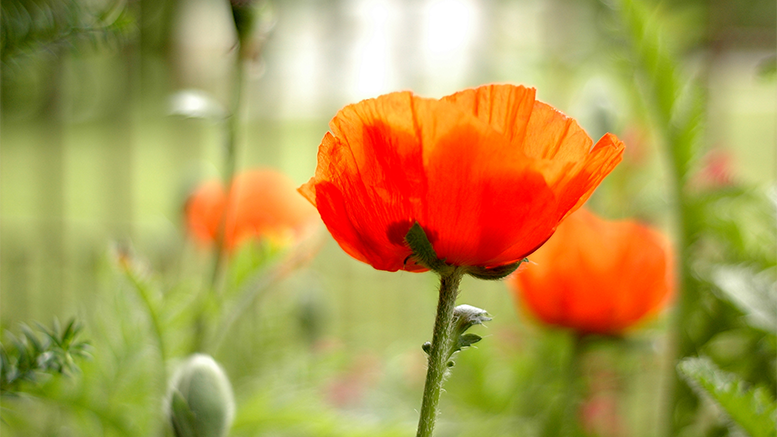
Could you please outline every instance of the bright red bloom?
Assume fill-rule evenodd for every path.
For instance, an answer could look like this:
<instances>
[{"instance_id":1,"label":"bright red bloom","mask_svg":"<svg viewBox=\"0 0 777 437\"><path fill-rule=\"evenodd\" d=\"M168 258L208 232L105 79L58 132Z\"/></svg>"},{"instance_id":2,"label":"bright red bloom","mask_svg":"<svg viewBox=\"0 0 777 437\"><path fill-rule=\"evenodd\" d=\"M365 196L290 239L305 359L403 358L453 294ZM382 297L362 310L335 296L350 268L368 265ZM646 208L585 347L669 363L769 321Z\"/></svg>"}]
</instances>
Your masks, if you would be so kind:
<instances>
[{"instance_id":1,"label":"bright red bloom","mask_svg":"<svg viewBox=\"0 0 777 437\"><path fill-rule=\"evenodd\" d=\"M330 233L348 254L381 270L424 271L423 267L408 259L412 251L403 239L416 220L426 233L438 256L453 265L495 267L516 262L532 252L551 236L560 221L583 204L606 175L620 162L624 146L614 135L607 134L592 148L593 142L575 121L546 104L535 100L534 88L506 85L490 85L463 91L438 100L418 97L409 92L392 93L344 107L330 123L331 132L325 135L319 148L316 174L299 190L318 210Z\"/></svg>"},{"instance_id":2,"label":"bright red bloom","mask_svg":"<svg viewBox=\"0 0 777 437\"><path fill-rule=\"evenodd\" d=\"M553 237L531 256L531 263L525 263L508 280L520 301L527 310L545 323L574 329L583 333L617 334L659 309L665 304L673 289L672 261L666 239L656 231L633 221L606 221L583 209L570 216L561 224Z\"/></svg>"},{"instance_id":3,"label":"bright red bloom","mask_svg":"<svg viewBox=\"0 0 777 437\"><path fill-rule=\"evenodd\" d=\"M224 220L224 229L223 244L226 249L231 250L244 241L251 238L261 238L282 239L299 232L317 219L315 211L295 190L295 186L292 180L282 173L267 168L245 172L236 176L231 185L229 204L229 210L224 218L227 202L224 188L220 181L216 180L207 181L197 188L187 201L186 208L186 217L188 229L197 240L211 244L216 241L222 220Z\"/></svg>"}]
</instances>

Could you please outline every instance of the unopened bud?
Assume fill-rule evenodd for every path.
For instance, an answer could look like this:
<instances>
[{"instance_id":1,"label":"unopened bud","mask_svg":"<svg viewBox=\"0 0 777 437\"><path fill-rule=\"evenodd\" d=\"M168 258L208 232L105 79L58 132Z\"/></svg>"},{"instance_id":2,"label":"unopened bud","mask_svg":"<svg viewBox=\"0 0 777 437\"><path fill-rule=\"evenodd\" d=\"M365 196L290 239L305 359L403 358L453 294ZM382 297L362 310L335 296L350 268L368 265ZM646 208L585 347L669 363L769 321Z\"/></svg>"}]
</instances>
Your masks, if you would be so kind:
<instances>
[{"instance_id":1,"label":"unopened bud","mask_svg":"<svg viewBox=\"0 0 777 437\"><path fill-rule=\"evenodd\" d=\"M470 305L463 304L454 308L454 316L453 321L455 333L453 334L459 336L469 329L471 326L481 324L484 322L492 320L487 311Z\"/></svg>"},{"instance_id":2,"label":"unopened bud","mask_svg":"<svg viewBox=\"0 0 777 437\"><path fill-rule=\"evenodd\" d=\"M230 383L223 370L210 356L202 354L194 354L185 360L177 369L172 378L167 403L170 418L176 437L226 437L234 416L234 397Z\"/></svg>"}]
</instances>

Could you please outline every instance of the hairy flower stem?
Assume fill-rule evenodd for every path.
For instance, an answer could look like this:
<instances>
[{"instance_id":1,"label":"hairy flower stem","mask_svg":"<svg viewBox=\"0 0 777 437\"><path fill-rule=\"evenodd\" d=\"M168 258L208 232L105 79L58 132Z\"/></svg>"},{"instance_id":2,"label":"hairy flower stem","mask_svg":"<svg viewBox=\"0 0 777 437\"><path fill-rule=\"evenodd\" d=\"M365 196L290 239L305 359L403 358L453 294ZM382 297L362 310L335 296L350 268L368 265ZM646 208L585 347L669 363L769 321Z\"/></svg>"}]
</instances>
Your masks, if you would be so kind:
<instances>
[{"instance_id":1,"label":"hairy flower stem","mask_svg":"<svg viewBox=\"0 0 777 437\"><path fill-rule=\"evenodd\" d=\"M449 273L441 275L439 297L431 347L429 351L428 366L418 427L417 437L431 437L433 432L444 376L447 369L448 354L452 338L452 323L456 299L459 292L459 286L465 270L456 267Z\"/></svg>"}]
</instances>

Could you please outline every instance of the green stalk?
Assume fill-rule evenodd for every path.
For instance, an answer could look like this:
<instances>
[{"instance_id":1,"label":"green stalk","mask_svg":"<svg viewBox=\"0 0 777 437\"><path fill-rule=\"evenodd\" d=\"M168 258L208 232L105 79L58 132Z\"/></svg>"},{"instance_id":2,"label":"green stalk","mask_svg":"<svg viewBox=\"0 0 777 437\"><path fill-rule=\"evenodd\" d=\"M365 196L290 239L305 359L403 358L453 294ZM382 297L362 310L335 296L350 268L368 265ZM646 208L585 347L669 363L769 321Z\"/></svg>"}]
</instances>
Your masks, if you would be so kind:
<instances>
[{"instance_id":1,"label":"green stalk","mask_svg":"<svg viewBox=\"0 0 777 437\"><path fill-rule=\"evenodd\" d=\"M645 81L645 100L655 119L669 162L669 193L671 200L671 219L676 232L675 256L677 264L678 290L669 333L671 344L669 353L672 361L668 369L666 393L667 398L664 422L664 433L668 436L677 435L683 424L683 416L693 412L696 399L685 383L681 382L674 366L681 358L696 354L696 343L689 333L691 316L702 293L699 281L692 276L691 251L695 238L701 231L695 222L693 200L688 191L687 184L695 154L699 149L700 126L705 114L705 97L695 83L691 82L690 92L685 90L688 81L674 57L662 42L664 37L653 13L639 0L619 0L619 10L625 34L630 40L632 54L637 71Z\"/></svg>"},{"instance_id":2,"label":"green stalk","mask_svg":"<svg viewBox=\"0 0 777 437\"><path fill-rule=\"evenodd\" d=\"M572 331L567 360L560 376L562 380L561 394L562 398L555 402L550 413L546 418L541 435L543 437L573 436L581 434L577 413L581 399L580 384L581 371L580 364L585 348L585 336Z\"/></svg>"},{"instance_id":3,"label":"green stalk","mask_svg":"<svg viewBox=\"0 0 777 437\"><path fill-rule=\"evenodd\" d=\"M232 183L236 168L237 152L237 132L239 128L239 116L244 76L244 51L239 49L234 66L230 112L225 122L224 165L222 173L227 202L220 221L216 247L216 251L211 275L210 288L216 291L223 266L224 254L224 239L226 216L230 208L230 195Z\"/></svg>"},{"instance_id":4,"label":"green stalk","mask_svg":"<svg viewBox=\"0 0 777 437\"><path fill-rule=\"evenodd\" d=\"M239 125L239 116L242 99L242 89L244 78L244 63L246 54L241 44L238 49L233 68L232 89L229 112L224 122L225 133L224 152L224 166L222 171L226 200L225 209L221 217L217 234L215 250L207 292L213 295L218 295L220 281L224 268L225 251L224 240L227 213L230 209L232 181L236 170L237 152L237 140ZM193 351L198 352L204 349L207 326L204 313L207 307L207 301L201 304L194 325L195 332L194 336Z\"/></svg>"},{"instance_id":5,"label":"green stalk","mask_svg":"<svg viewBox=\"0 0 777 437\"><path fill-rule=\"evenodd\" d=\"M452 323L456 299L458 295L460 282L464 273L463 269L456 267L449 272L441 275L439 297L431 347L429 351L428 366L418 427L417 437L431 437L434 429L441 390L447 366L448 355L452 339Z\"/></svg>"},{"instance_id":6,"label":"green stalk","mask_svg":"<svg viewBox=\"0 0 777 437\"><path fill-rule=\"evenodd\" d=\"M689 334L689 322L700 295L700 285L692 276L689 249L695 230L690 218L692 214L691 201L686 194L685 185L686 174L682 170L676 155L672 153L673 163L672 182L674 202L672 212L676 235L675 255L677 260L677 270L678 292L670 326L670 350L671 364L668 368L668 373L666 392L668 396L667 409L665 413L665 436L676 436L683 425L682 420L678 421L676 416L682 405L694 404L695 397L689 387L682 381L676 370L676 365L682 358L697 354L695 341ZM667 143L670 149L677 148L681 145L671 134Z\"/></svg>"},{"instance_id":7,"label":"green stalk","mask_svg":"<svg viewBox=\"0 0 777 437\"><path fill-rule=\"evenodd\" d=\"M166 372L164 364L166 361L166 349L159 315L152 301L147 288L145 284L140 281L136 275L137 274L129 269L125 272L126 276L131 282L144 304L152 327L157 344L160 358L163 375L166 379Z\"/></svg>"}]
</instances>

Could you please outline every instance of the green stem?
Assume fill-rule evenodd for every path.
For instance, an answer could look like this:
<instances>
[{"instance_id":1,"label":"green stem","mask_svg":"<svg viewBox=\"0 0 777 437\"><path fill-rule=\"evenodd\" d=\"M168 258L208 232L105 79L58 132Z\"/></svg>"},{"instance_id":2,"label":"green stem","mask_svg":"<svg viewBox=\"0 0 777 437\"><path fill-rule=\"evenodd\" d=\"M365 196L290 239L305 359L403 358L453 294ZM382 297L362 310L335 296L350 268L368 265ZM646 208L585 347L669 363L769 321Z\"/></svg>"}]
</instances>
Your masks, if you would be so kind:
<instances>
[{"instance_id":1,"label":"green stem","mask_svg":"<svg viewBox=\"0 0 777 437\"><path fill-rule=\"evenodd\" d=\"M561 397L554 405L550 413L546 418L541 437L575 436L580 434L580 428L577 416L581 396L580 387L581 369L580 364L585 348L586 337L573 331L567 360L560 376L562 378Z\"/></svg>"},{"instance_id":2,"label":"green stem","mask_svg":"<svg viewBox=\"0 0 777 437\"><path fill-rule=\"evenodd\" d=\"M676 370L676 364L684 357L696 354L695 342L688 333L694 307L699 304L700 286L691 273L691 260L689 248L695 231L692 221L691 201L685 193L685 175L676 156L671 155L673 159L672 186L672 196L674 200L672 211L672 219L677 230L676 237L675 254L677 265L677 273L678 289L669 332L671 362L668 369L666 393L669 397L665 413L665 436L675 436L684 424L677 420L677 413L681 406L695 404L695 397L689 387L682 381ZM670 135L668 143L670 148L677 146L674 136Z\"/></svg>"},{"instance_id":3,"label":"green stem","mask_svg":"<svg viewBox=\"0 0 777 437\"><path fill-rule=\"evenodd\" d=\"M162 369L164 379L166 379L165 363L166 359L166 349L160 319L145 285L137 277L135 273L131 271L127 271L126 274L129 279L141 298L146 308L158 346L160 360L162 363L161 369Z\"/></svg>"},{"instance_id":4,"label":"green stem","mask_svg":"<svg viewBox=\"0 0 777 437\"><path fill-rule=\"evenodd\" d=\"M455 302L459 292L459 287L464 271L463 269L456 267L449 273L441 276L440 291L431 347L429 351L428 366L418 427L417 437L428 437L432 436L435 423L441 390L445 373L447 369L447 362L452 336L452 324Z\"/></svg>"},{"instance_id":5,"label":"green stem","mask_svg":"<svg viewBox=\"0 0 777 437\"><path fill-rule=\"evenodd\" d=\"M676 233L675 257L677 261L678 286L675 306L669 334L671 345L670 356L671 362L667 369L666 401L663 422L664 434L668 436L677 435L687 419L693 415L697 400L687 385L680 381L675 366L680 359L696 353L696 343L689 333L692 316L703 293L700 282L692 276L691 252L696 236L701 233L700 227L694 220L693 200L688 190L688 179L700 138L700 126L706 111L706 98L700 87L682 74L679 63L662 42L666 36L659 31L662 27L656 22L655 15L641 0L620 0L619 8L626 37L631 40L631 56L635 61L635 67L645 80L645 101L652 112L669 161L669 194L671 198L671 220ZM680 99L680 95L686 95L686 99ZM689 82L689 90L684 90Z\"/></svg>"},{"instance_id":6,"label":"green stem","mask_svg":"<svg viewBox=\"0 0 777 437\"><path fill-rule=\"evenodd\" d=\"M210 288L216 290L223 267L225 254L224 248L225 226L227 214L230 209L232 183L236 168L237 154L237 140L239 125L244 66L243 50L238 50L238 55L234 66L230 113L225 121L224 165L222 173L226 196L225 210L221 218L217 237L216 252L211 275Z\"/></svg>"},{"instance_id":7,"label":"green stem","mask_svg":"<svg viewBox=\"0 0 777 437\"><path fill-rule=\"evenodd\" d=\"M215 250L208 289L208 293L218 294L220 280L224 269L225 251L224 242L226 222L226 218L231 206L231 195L232 183L236 168L237 154L237 141L243 82L244 78L245 51L239 46L233 69L232 93L230 97L230 103L229 114L224 121L225 131L223 178L226 198L225 207L221 217L217 234ZM199 310L194 323L194 336L193 351L203 351L205 344L205 338L207 334L207 324L204 313L207 305L203 304Z\"/></svg>"}]
</instances>

